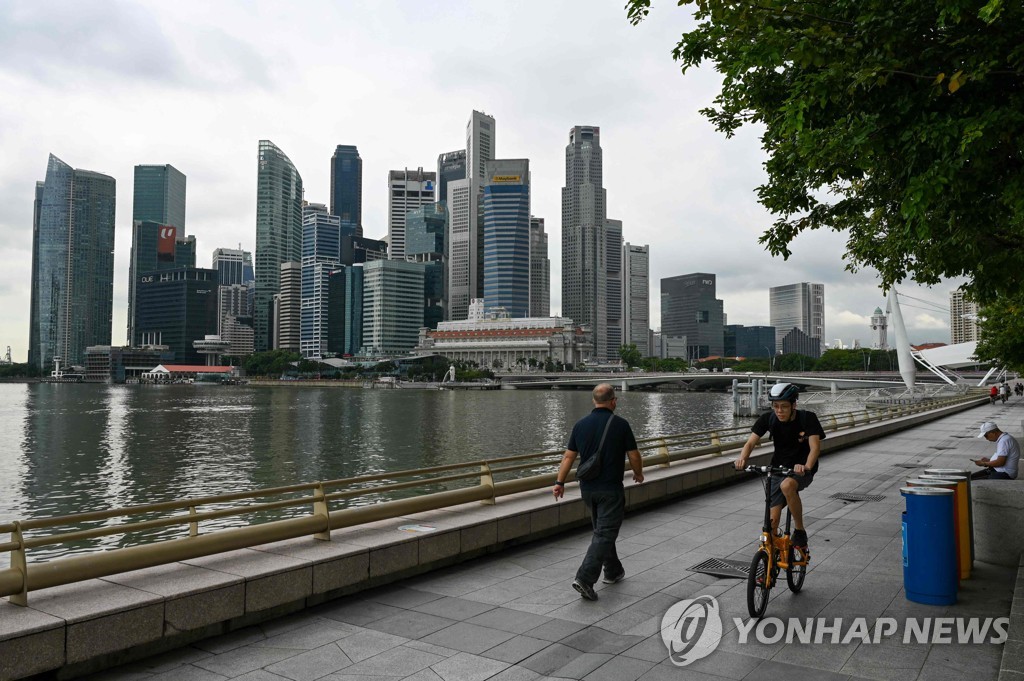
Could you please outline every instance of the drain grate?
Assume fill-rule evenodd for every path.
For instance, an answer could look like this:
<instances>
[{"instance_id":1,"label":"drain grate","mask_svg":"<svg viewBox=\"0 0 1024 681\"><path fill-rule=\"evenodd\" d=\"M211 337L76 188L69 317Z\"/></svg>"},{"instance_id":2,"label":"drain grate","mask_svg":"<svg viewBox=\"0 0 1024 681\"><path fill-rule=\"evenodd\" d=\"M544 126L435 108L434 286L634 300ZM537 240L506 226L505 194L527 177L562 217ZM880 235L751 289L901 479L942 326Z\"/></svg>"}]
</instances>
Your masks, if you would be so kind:
<instances>
[{"instance_id":1,"label":"drain grate","mask_svg":"<svg viewBox=\"0 0 1024 681\"><path fill-rule=\"evenodd\" d=\"M712 558L686 569L689 571L702 573L724 578L746 579L749 573L749 565L739 561Z\"/></svg>"},{"instance_id":2,"label":"drain grate","mask_svg":"<svg viewBox=\"0 0 1024 681\"><path fill-rule=\"evenodd\" d=\"M853 502L876 502L885 499L884 495L876 495L848 492L840 492L830 495L830 498L835 499Z\"/></svg>"}]
</instances>

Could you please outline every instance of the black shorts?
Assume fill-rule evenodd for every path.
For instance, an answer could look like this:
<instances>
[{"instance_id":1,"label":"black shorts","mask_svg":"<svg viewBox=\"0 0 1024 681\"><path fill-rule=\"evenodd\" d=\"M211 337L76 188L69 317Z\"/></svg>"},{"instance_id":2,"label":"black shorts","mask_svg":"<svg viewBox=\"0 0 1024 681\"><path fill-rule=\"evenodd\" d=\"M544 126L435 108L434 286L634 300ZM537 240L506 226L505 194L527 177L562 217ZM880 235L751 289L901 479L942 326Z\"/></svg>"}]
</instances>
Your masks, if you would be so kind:
<instances>
[{"instance_id":1,"label":"black shorts","mask_svg":"<svg viewBox=\"0 0 1024 681\"><path fill-rule=\"evenodd\" d=\"M797 480L798 484L797 491L801 491L808 487L813 481L814 473L809 472L805 472L802 476L794 474L787 476L772 475L770 479L771 491L771 507L786 506L785 496L781 490L781 484L784 477L791 477Z\"/></svg>"}]
</instances>

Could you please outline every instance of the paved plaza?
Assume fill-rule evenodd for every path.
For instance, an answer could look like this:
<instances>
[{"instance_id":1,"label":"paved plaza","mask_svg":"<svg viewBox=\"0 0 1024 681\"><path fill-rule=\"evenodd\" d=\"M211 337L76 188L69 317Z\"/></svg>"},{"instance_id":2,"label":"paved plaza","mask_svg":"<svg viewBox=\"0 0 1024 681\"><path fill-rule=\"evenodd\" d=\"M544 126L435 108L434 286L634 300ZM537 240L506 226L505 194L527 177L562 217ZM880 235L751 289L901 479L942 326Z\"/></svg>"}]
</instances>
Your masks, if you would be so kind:
<instances>
[{"instance_id":1,"label":"paved plaza","mask_svg":"<svg viewBox=\"0 0 1024 681\"><path fill-rule=\"evenodd\" d=\"M996 680L1004 646L991 644L904 644L900 635L870 643L740 643L734 617L746 622L746 580L716 578L687 570L710 557L749 561L760 529L764 500L759 481L754 479L626 516L618 546L628 577L616 585L597 584L598 602L582 601L570 585L591 537L585 529L532 543L330 603L285 618L199 642L182 649L87 677L96 681L143 679L264 681L328 679L334 681L529 681L552 678L592 681L764 679ZM783 584L773 590L766 617L866 618L871 627L877 618L942 617L1008 617L1018 571L975 562L972 579L962 582L957 604L948 608L907 602L903 592L900 486L926 467L974 468L969 459L995 451L992 444L974 437L982 420L995 420L1002 429L1020 438L1024 401L1014 397L1008 404L987 405L823 457L813 484L803 494L812 561L802 593L794 595ZM716 652L683 668L672 664L659 632L663 615L674 603L702 595L717 598L725 631ZM840 491L884 496L881 501L845 502L829 498Z\"/></svg>"}]
</instances>

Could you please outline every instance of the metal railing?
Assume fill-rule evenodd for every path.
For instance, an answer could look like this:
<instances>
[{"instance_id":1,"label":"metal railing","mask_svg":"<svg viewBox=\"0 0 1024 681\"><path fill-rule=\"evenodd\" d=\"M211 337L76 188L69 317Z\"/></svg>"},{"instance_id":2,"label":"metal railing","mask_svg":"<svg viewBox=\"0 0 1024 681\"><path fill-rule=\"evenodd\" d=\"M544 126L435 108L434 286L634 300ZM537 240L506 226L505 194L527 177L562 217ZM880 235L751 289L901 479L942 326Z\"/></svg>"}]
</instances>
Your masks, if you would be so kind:
<instances>
[{"instance_id":1,"label":"metal railing","mask_svg":"<svg viewBox=\"0 0 1024 681\"><path fill-rule=\"evenodd\" d=\"M27 605L27 592L309 535L328 542L333 530L474 502L493 504L500 497L550 486L554 481L563 450L541 452L408 470L103 510L49 518L29 519L0 524L0 534L10 534L10 541L0 543L0 554L10 554L10 567L0 570L0 597L9 596L12 604ZM740 448L749 435L748 425L638 440L645 467L661 466L702 457L715 457ZM976 394L918 403L824 415L819 417L826 432L892 419L979 399ZM118 535L127 546L38 562L29 562L29 552L40 547L61 546ZM200 524L227 518L246 519L273 511L287 511L297 515L262 523L203 532ZM179 536L133 545L132 537L176 527ZM406 498L372 502L384 493L423 492ZM336 505L362 499L371 503L331 509L332 502Z\"/></svg>"}]
</instances>

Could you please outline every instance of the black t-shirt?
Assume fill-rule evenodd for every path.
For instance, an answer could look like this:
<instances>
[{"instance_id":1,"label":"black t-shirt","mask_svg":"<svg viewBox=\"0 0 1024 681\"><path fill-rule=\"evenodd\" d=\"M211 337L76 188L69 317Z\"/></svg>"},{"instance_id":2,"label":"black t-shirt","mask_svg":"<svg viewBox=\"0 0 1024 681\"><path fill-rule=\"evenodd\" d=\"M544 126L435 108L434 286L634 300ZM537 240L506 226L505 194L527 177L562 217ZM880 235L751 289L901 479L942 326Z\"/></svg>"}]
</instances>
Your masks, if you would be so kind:
<instances>
[{"instance_id":1,"label":"black t-shirt","mask_svg":"<svg viewBox=\"0 0 1024 681\"><path fill-rule=\"evenodd\" d=\"M750 430L761 438L770 431L774 443L775 451L771 461L772 465L783 466L791 468L798 464L805 464L810 453L809 436L818 435L822 440L826 437L815 412L796 410L791 421L783 422L772 412L763 413ZM818 465L816 461L811 473L816 473Z\"/></svg>"},{"instance_id":2,"label":"black t-shirt","mask_svg":"<svg viewBox=\"0 0 1024 681\"><path fill-rule=\"evenodd\" d=\"M637 444L631 428L627 420L617 416L609 426L603 449L603 456L600 476L594 480L580 481L581 488L590 491L612 491L623 488L623 478L625 470L625 456L627 452L637 449ZM609 419L613 416L613 412L606 408L595 408L589 415L579 420L574 426L567 445L568 450L578 452L580 457L577 465L595 454Z\"/></svg>"}]
</instances>

